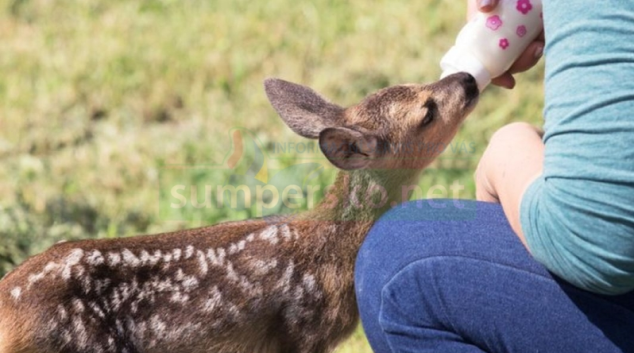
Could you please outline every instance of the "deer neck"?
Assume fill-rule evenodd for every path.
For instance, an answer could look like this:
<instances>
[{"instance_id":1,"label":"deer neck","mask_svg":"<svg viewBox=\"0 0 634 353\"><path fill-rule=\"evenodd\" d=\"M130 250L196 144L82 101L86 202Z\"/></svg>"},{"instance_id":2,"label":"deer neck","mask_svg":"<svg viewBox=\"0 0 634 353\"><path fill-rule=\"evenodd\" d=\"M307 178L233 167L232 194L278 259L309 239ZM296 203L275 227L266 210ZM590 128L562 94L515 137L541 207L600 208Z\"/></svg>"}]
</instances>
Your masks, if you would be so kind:
<instances>
[{"instance_id":1,"label":"deer neck","mask_svg":"<svg viewBox=\"0 0 634 353\"><path fill-rule=\"evenodd\" d=\"M354 246L359 246L375 221L388 210L408 200L407 192L416 184L420 170L356 170L354 171L340 171L337 176L335 182L330 188L321 203L312 211L305 214L307 220L322 221L326 224L336 223L342 232L346 232L346 236L352 238Z\"/></svg>"}]
</instances>

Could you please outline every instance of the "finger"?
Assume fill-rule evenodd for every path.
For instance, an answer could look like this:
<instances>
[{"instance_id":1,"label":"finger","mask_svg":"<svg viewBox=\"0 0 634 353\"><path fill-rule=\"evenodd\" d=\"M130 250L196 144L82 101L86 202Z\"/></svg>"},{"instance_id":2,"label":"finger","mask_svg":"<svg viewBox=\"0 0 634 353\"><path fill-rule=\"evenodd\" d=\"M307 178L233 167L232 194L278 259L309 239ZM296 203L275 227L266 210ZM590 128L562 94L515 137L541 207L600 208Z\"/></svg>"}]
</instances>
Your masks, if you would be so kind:
<instances>
[{"instance_id":1,"label":"finger","mask_svg":"<svg viewBox=\"0 0 634 353\"><path fill-rule=\"evenodd\" d=\"M479 11L484 12L489 12L493 10L498 5L499 1L500 0L477 0L477 3Z\"/></svg>"},{"instance_id":2,"label":"finger","mask_svg":"<svg viewBox=\"0 0 634 353\"><path fill-rule=\"evenodd\" d=\"M508 71L512 74L523 72L527 70L536 65L543 55L544 43L540 41L536 41L529 44L529 45L511 67Z\"/></svg>"},{"instance_id":3,"label":"finger","mask_svg":"<svg viewBox=\"0 0 634 353\"><path fill-rule=\"evenodd\" d=\"M500 0L468 0L467 5L468 5L467 12L467 20L471 20L478 12L489 12L493 10L498 4Z\"/></svg>"},{"instance_id":4,"label":"finger","mask_svg":"<svg viewBox=\"0 0 634 353\"><path fill-rule=\"evenodd\" d=\"M513 89L515 86L516 82L514 78L511 74L507 72L500 76L492 80L492 84L508 89Z\"/></svg>"}]
</instances>

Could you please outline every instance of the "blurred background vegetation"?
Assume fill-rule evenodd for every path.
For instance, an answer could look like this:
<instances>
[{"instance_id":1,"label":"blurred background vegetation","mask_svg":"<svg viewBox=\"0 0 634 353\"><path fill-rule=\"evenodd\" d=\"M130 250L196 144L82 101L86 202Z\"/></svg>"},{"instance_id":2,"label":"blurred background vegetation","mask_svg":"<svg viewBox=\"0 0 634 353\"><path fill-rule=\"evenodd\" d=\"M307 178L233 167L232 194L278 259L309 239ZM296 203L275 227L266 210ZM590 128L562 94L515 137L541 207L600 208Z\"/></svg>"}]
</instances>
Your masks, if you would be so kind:
<instances>
[{"instance_id":1,"label":"blurred background vegetation","mask_svg":"<svg viewBox=\"0 0 634 353\"><path fill-rule=\"evenodd\" d=\"M167 221L159 216L159 182L161 169L170 165L205 165L222 163L231 146L230 129L240 127L250 130L264 149L273 149L276 143L301 142L281 121L267 102L261 85L264 78L274 76L308 85L341 105L351 105L372 91L393 84L434 81L440 74L438 63L464 22L465 10L461 2L434 0L348 0L272 0L262 1L228 0L0 0L0 277L27 258L61 240L124 236L173 230L252 216L249 211L213 210L194 211L180 222ZM540 124L543 101L542 66L518 77L518 88L512 91L490 88L453 142L474 146L474 150L458 153L448 150L421 179L421 185L449 185L458 179L467 189L459 196L470 199L474 194L472 175L478 160L494 130L517 119ZM370 352L361 329L339 352ZM294 164L304 157L289 151L272 162L279 170ZM321 182L328 183L334 172L330 168Z\"/></svg>"}]
</instances>

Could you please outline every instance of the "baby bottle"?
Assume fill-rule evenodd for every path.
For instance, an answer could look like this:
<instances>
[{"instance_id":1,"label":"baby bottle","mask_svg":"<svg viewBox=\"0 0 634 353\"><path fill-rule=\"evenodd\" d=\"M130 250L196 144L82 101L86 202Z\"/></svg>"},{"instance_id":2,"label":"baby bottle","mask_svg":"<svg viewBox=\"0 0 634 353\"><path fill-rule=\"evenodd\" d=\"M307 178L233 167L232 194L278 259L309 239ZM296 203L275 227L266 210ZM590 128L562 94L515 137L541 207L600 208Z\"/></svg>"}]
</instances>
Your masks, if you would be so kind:
<instances>
[{"instance_id":1,"label":"baby bottle","mask_svg":"<svg viewBox=\"0 0 634 353\"><path fill-rule=\"evenodd\" d=\"M530 43L534 41L543 29L542 8L542 0L501 0L493 12L485 13L479 12L465 25L458 35L455 44L442 59L440 65L443 71L441 78L457 72L467 72L474 76L481 92L490 83L492 78L496 78L507 71Z\"/></svg>"}]
</instances>

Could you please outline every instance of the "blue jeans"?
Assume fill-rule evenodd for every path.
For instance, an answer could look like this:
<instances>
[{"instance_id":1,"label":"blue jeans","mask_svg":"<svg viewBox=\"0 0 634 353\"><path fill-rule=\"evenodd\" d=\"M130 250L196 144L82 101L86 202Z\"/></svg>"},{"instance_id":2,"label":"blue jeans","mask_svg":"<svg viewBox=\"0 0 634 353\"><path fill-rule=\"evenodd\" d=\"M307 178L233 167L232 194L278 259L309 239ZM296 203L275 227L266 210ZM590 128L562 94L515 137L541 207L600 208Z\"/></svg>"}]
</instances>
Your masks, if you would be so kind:
<instances>
[{"instance_id":1,"label":"blue jeans","mask_svg":"<svg viewBox=\"0 0 634 353\"><path fill-rule=\"evenodd\" d=\"M634 352L634 292L619 296L602 296L578 289L555 277L530 256L510 227L500 205L472 201L442 200L409 202L390 211L373 227L358 254L355 278L358 303L364 328L375 353L397 352L470 353L490 352L590 353Z\"/></svg>"}]
</instances>

